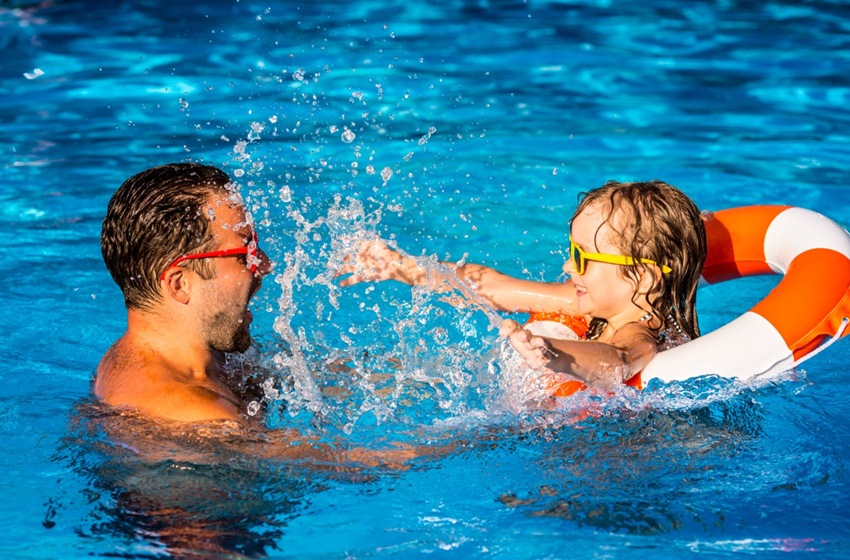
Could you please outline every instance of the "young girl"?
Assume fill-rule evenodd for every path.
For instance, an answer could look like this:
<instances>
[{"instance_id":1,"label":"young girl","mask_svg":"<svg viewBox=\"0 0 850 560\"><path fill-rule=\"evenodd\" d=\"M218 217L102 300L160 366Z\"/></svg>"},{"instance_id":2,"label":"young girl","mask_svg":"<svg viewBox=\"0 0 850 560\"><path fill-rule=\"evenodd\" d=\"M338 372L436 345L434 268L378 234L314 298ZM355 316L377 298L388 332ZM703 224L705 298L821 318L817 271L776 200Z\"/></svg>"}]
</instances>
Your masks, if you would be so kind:
<instances>
[{"instance_id":1,"label":"young girl","mask_svg":"<svg viewBox=\"0 0 850 560\"><path fill-rule=\"evenodd\" d=\"M571 220L570 257L563 269L571 277L566 283L544 283L517 279L481 265L467 264L454 267L452 271L497 310L584 319L589 326L578 341L537 336L514 321L506 320L500 330L531 367L559 378L570 377L593 387L608 389L636 377L657 352L699 336L695 307L697 287L707 250L705 230L699 210L683 192L661 181L624 183L610 182L585 194ZM447 284L445 276L423 268L412 258L397 253L379 241L365 242L355 256L338 273L352 275L341 282L344 287L364 281L396 280L441 291Z\"/></svg>"}]
</instances>

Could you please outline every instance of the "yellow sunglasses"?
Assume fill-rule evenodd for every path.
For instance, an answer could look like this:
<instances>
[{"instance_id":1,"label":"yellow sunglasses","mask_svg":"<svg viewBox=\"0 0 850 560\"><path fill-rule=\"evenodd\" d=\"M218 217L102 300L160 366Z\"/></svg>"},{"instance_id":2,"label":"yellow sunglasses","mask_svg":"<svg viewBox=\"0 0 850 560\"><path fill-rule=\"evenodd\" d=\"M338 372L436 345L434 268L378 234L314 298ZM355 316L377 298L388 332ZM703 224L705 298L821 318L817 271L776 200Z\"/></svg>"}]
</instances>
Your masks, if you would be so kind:
<instances>
[{"instance_id":1,"label":"yellow sunglasses","mask_svg":"<svg viewBox=\"0 0 850 560\"><path fill-rule=\"evenodd\" d=\"M575 244L570 235L570 258L574 261L574 266L578 275L584 275L587 261L593 261L625 266L631 266L638 262L646 264L659 266L663 274L671 273L672 269L665 265L659 265L653 260L641 258L639 260L629 256L586 252L579 246Z\"/></svg>"}]
</instances>

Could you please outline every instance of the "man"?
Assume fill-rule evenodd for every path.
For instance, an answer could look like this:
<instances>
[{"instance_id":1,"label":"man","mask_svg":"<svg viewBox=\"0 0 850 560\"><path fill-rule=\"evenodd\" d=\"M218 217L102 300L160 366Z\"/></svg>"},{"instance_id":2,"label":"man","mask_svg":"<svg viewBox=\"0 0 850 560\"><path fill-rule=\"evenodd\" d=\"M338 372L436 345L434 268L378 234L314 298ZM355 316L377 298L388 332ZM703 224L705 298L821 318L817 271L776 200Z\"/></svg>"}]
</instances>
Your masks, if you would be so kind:
<instances>
[{"instance_id":1,"label":"man","mask_svg":"<svg viewBox=\"0 0 850 560\"><path fill-rule=\"evenodd\" d=\"M127 310L127 330L101 359L93 390L100 400L118 411L131 410L136 414L93 414L90 420L133 453L131 465L125 453L116 453L93 478L114 493L120 524L167 546L172 555L240 555L249 549L261 554L273 544L259 527L269 526L267 512L281 509L265 485L232 484L233 478L213 476L208 469L158 469L164 461L195 465L209 463L222 464L223 473L234 457L292 460L341 473L358 473L364 467L406 468L405 462L430 451L401 444L383 449L348 448L293 430L268 430L247 416L246 406L227 383L223 368L225 353L246 351L251 343L249 302L272 267L267 255L258 247L256 233L236 188L220 169L193 163L179 163L152 168L128 178L110 199L102 230L101 244L105 264L123 293ZM198 507L198 500L217 500L215 508ZM239 477L252 469L239 467Z\"/></svg>"},{"instance_id":2,"label":"man","mask_svg":"<svg viewBox=\"0 0 850 560\"><path fill-rule=\"evenodd\" d=\"M258 247L256 232L245 211L241 197L225 173L214 167L191 163L161 165L127 178L110 200L102 230L101 243L104 262L124 295L128 319L126 333L106 352L98 368L93 391L101 401L117 409L133 410L147 419L197 423L224 420L234 421L253 432L254 427L264 432L261 445L249 445L250 438L239 448L246 453L277 458L303 458L335 463L396 466L426 452L400 444L391 449L341 449L292 430L266 430L248 420L245 404L225 381L224 360L226 352L244 352L251 344L249 329L252 317L247 305L272 267L267 255Z\"/></svg>"},{"instance_id":3,"label":"man","mask_svg":"<svg viewBox=\"0 0 850 560\"><path fill-rule=\"evenodd\" d=\"M162 165L139 173L126 180L111 198L102 230L101 245L106 266L123 293L127 310L127 330L105 355L98 368L94 389L97 398L113 407L133 409L151 418L187 422L230 420L244 421L244 405L223 379L223 358L225 352L244 352L251 344L249 328L252 317L247 305L272 267L267 255L258 247L256 232L246 213L239 193L224 172L216 168L194 163Z\"/></svg>"}]
</instances>

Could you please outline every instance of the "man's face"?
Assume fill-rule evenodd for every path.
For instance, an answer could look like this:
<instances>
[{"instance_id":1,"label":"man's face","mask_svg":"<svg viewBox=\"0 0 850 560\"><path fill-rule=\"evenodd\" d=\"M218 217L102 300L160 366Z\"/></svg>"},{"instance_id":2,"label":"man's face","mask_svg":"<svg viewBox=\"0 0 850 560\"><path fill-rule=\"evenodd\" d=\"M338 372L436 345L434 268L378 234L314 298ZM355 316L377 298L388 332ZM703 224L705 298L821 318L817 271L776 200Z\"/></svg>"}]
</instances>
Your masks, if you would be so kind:
<instances>
[{"instance_id":1,"label":"man's face","mask_svg":"<svg viewBox=\"0 0 850 560\"><path fill-rule=\"evenodd\" d=\"M201 325L208 345L215 350L223 352L244 352L250 347L251 339L249 331L252 315L248 308L248 302L260 287L262 278L271 268L269 259L261 249L257 248L256 262L250 262L251 257L243 255L213 259L214 274L212 279L204 281L201 315ZM225 195L212 195L205 212L211 222L216 242L216 251L244 247L252 243L254 239L253 224L247 223L244 208ZM251 271L251 264L256 265L256 272Z\"/></svg>"}]
</instances>

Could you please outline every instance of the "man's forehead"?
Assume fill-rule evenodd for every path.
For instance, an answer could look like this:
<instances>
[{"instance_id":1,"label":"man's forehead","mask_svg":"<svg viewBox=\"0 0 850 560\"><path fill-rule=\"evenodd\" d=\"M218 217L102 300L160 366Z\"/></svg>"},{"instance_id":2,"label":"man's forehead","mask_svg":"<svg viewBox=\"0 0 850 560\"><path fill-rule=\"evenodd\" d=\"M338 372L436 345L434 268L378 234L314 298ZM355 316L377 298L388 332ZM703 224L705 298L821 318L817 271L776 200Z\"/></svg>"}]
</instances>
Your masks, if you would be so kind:
<instances>
[{"instance_id":1,"label":"man's forehead","mask_svg":"<svg viewBox=\"0 0 850 560\"><path fill-rule=\"evenodd\" d=\"M237 207L244 207L244 201L240 191L236 187L229 183L223 188L225 189L212 191L208 197L208 203L213 206L218 207L222 206Z\"/></svg>"},{"instance_id":2,"label":"man's forehead","mask_svg":"<svg viewBox=\"0 0 850 560\"><path fill-rule=\"evenodd\" d=\"M205 212L209 220L220 228L228 230L232 229L238 231L242 229L251 229L250 223L248 222L243 200L241 196L238 192L220 192L212 193L209 198L206 205Z\"/></svg>"}]
</instances>

